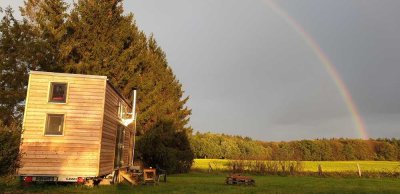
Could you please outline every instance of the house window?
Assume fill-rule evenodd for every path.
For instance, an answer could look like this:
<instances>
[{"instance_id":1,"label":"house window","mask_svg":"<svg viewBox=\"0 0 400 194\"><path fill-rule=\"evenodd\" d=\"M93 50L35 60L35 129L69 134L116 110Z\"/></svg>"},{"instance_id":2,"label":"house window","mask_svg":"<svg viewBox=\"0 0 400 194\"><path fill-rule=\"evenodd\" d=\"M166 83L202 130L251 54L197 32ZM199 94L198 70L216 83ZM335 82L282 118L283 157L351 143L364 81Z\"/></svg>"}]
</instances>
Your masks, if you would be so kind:
<instances>
[{"instance_id":1,"label":"house window","mask_svg":"<svg viewBox=\"0 0 400 194\"><path fill-rule=\"evenodd\" d=\"M63 135L63 131L64 115L62 114L48 114L47 117L47 119L45 131L45 135Z\"/></svg>"},{"instance_id":2,"label":"house window","mask_svg":"<svg viewBox=\"0 0 400 194\"><path fill-rule=\"evenodd\" d=\"M50 89L49 102L64 103L66 102L67 84L65 83L51 83Z\"/></svg>"},{"instance_id":3,"label":"house window","mask_svg":"<svg viewBox=\"0 0 400 194\"><path fill-rule=\"evenodd\" d=\"M119 102L118 111L118 117L122 119L125 119L126 117L127 110L127 106L126 106L121 102Z\"/></svg>"}]
</instances>

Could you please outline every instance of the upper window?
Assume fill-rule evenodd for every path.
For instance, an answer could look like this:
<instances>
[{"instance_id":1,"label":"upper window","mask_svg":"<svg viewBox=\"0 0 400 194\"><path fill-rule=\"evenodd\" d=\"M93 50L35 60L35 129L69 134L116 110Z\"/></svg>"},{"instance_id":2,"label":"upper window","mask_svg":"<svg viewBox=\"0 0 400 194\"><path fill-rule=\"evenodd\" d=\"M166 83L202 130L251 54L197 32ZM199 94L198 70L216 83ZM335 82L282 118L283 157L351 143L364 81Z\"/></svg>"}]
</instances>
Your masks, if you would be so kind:
<instances>
[{"instance_id":1,"label":"upper window","mask_svg":"<svg viewBox=\"0 0 400 194\"><path fill-rule=\"evenodd\" d=\"M49 102L65 103L66 102L67 84L65 83L51 83L50 89Z\"/></svg>"},{"instance_id":2,"label":"upper window","mask_svg":"<svg viewBox=\"0 0 400 194\"><path fill-rule=\"evenodd\" d=\"M47 117L47 119L45 131L45 135L63 135L63 129L64 119L64 115L62 114L48 114Z\"/></svg>"}]
</instances>

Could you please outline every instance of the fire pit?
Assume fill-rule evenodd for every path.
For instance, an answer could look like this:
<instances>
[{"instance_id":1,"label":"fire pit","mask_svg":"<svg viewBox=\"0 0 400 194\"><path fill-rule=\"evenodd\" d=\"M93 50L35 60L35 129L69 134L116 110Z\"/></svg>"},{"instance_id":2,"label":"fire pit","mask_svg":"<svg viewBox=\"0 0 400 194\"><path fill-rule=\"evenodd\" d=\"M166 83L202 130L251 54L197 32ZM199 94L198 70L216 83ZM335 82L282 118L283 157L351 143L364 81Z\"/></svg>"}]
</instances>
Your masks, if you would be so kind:
<instances>
[{"instance_id":1,"label":"fire pit","mask_svg":"<svg viewBox=\"0 0 400 194\"><path fill-rule=\"evenodd\" d=\"M255 185L255 181L252 177L246 176L244 176L240 174L232 174L226 177L226 184L233 185Z\"/></svg>"}]
</instances>

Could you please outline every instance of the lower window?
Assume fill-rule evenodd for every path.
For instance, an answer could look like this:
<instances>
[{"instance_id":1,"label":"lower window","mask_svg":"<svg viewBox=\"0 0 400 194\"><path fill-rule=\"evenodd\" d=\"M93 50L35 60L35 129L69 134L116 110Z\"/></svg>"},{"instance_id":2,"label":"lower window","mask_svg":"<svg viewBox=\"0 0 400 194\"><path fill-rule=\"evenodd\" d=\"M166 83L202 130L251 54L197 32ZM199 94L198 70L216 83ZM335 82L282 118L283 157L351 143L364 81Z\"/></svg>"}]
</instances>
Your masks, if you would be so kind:
<instances>
[{"instance_id":1,"label":"lower window","mask_svg":"<svg viewBox=\"0 0 400 194\"><path fill-rule=\"evenodd\" d=\"M47 119L45 131L45 135L63 135L63 128L64 118L64 114L48 114L47 117Z\"/></svg>"}]
</instances>

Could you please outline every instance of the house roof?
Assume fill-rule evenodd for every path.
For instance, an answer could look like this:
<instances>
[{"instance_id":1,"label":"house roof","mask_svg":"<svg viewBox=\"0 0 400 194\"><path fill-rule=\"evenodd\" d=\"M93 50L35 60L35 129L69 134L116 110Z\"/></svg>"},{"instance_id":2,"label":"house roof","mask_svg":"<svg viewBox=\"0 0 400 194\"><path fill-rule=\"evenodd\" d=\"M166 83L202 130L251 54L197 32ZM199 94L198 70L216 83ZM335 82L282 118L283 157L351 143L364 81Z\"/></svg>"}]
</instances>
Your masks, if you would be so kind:
<instances>
[{"instance_id":1,"label":"house roof","mask_svg":"<svg viewBox=\"0 0 400 194\"><path fill-rule=\"evenodd\" d=\"M36 71L30 71L29 74L33 74L46 75L54 75L58 76L73 77L89 78L96 79L102 79L107 80L107 76L91 75L79 74L63 73L52 72Z\"/></svg>"}]
</instances>

